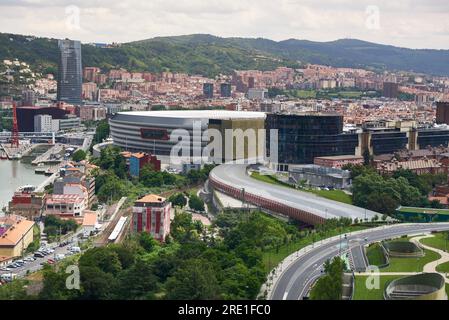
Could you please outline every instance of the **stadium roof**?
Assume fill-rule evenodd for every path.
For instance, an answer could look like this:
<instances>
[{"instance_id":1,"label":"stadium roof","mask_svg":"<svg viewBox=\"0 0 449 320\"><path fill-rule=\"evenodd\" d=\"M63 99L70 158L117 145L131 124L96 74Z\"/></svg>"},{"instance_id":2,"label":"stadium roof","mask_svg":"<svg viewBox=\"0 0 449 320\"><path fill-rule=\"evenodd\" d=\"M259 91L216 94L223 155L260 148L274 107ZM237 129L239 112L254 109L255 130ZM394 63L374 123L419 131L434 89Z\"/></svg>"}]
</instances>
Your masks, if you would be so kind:
<instances>
[{"instance_id":1,"label":"stadium roof","mask_svg":"<svg viewBox=\"0 0 449 320\"><path fill-rule=\"evenodd\" d=\"M264 119L267 115L263 112L255 112L220 110L174 110L172 111L139 111L119 112L118 115L127 115L134 116L151 117L174 118L185 118L208 119L216 119L220 120L231 119L246 119L250 118L255 119Z\"/></svg>"}]
</instances>

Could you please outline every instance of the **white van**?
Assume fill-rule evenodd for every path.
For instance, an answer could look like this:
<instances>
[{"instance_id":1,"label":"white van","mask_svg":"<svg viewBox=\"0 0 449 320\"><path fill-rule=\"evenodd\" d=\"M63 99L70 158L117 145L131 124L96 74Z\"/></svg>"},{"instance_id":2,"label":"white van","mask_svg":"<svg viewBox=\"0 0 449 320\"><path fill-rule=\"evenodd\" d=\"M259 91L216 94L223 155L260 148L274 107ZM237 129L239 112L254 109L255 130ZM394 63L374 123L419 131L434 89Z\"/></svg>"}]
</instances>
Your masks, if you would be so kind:
<instances>
[{"instance_id":1,"label":"white van","mask_svg":"<svg viewBox=\"0 0 449 320\"><path fill-rule=\"evenodd\" d=\"M10 282L17 278L17 274L11 273L6 273L8 274L4 274L0 275L0 279L7 282Z\"/></svg>"},{"instance_id":2,"label":"white van","mask_svg":"<svg viewBox=\"0 0 449 320\"><path fill-rule=\"evenodd\" d=\"M69 250L75 253L80 253L81 251L80 247L74 246Z\"/></svg>"}]
</instances>

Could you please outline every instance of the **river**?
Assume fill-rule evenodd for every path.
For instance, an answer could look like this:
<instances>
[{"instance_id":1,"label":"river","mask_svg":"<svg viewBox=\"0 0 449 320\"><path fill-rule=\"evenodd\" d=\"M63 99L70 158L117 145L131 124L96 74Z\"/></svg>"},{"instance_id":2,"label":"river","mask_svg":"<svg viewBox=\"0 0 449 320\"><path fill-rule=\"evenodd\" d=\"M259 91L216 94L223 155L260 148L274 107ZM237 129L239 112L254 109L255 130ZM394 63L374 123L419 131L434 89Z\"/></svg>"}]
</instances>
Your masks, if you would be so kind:
<instances>
[{"instance_id":1,"label":"river","mask_svg":"<svg viewBox=\"0 0 449 320\"><path fill-rule=\"evenodd\" d=\"M11 199L14 192L19 186L26 185L34 185L36 186L43 182L47 177L43 175L37 175L33 172L36 167L30 164L26 164L19 161L0 160L0 211Z\"/></svg>"}]
</instances>

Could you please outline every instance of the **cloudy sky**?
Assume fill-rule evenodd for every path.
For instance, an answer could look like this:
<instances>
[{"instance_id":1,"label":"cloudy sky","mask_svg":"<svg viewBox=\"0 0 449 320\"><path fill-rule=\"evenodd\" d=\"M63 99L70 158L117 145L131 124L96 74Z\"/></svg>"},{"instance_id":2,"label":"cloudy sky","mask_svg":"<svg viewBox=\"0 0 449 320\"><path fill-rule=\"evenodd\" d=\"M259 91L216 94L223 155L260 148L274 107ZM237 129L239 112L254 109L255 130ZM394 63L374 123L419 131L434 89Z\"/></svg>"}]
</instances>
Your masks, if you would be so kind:
<instances>
[{"instance_id":1,"label":"cloudy sky","mask_svg":"<svg viewBox=\"0 0 449 320\"><path fill-rule=\"evenodd\" d=\"M234 36L243 37L261 37L277 40L293 38L320 41L328 41L343 38L355 38L380 43L413 48L449 49L449 0L274 0L26 0L0 0L0 32L75 39L85 42L126 42L160 36L205 33L226 37Z\"/></svg>"}]
</instances>

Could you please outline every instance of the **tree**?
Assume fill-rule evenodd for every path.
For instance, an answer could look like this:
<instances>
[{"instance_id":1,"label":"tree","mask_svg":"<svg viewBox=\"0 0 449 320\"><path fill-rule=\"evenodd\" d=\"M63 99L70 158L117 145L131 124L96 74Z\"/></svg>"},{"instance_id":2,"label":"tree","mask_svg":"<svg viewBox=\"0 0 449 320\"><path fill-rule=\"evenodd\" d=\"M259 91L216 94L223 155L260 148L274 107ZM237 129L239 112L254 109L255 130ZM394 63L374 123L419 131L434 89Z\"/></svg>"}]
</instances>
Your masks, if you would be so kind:
<instances>
[{"instance_id":1,"label":"tree","mask_svg":"<svg viewBox=\"0 0 449 320\"><path fill-rule=\"evenodd\" d=\"M96 144L100 143L109 136L110 132L110 129L109 124L107 120L101 120L98 124L96 128L96 131L94 136L93 143Z\"/></svg>"},{"instance_id":2,"label":"tree","mask_svg":"<svg viewBox=\"0 0 449 320\"><path fill-rule=\"evenodd\" d=\"M332 262L328 261L325 263L324 268L326 275L320 278L314 286L309 297L313 300L341 300L342 294L342 277L344 269L344 262L339 258L341 257L337 257L332 260Z\"/></svg>"},{"instance_id":3,"label":"tree","mask_svg":"<svg viewBox=\"0 0 449 320\"><path fill-rule=\"evenodd\" d=\"M80 265L80 277L82 288L82 298L87 299L100 300L113 299L117 284L117 281L113 274L102 271L100 268L94 266L84 265Z\"/></svg>"},{"instance_id":4,"label":"tree","mask_svg":"<svg viewBox=\"0 0 449 320\"><path fill-rule=\"evenodd\" d=\"M108 247L99 247L90 249L83 254L79 261L80 268L82 266L91 267L95 267L99 269L103 272L111 274L116 275L122 270L122 266L118 255L112 248Z\"/></svg>"},{"instance_id":5,"label":"tree","mask_svg":"<svg viewBox=\"0 0 449 320\"><path fill-rule=\"evenodd\" d=\"M212 268L212 264L206 260L202 259L189 259L167 280L166 286L167 294L167 299L174 300L201 300L220 299L220 289L215 270Z\"/></svg>"},{"instance_id":6,"label":"tree","mask_svg":"<svg viewBox=\"0 0 449 320\"><path fill-rule=\"evenodd\" d=\"M75 298L78 294L77 290L68 290L66 286L66 282L67 276L63 271L56 272L48 265L46 265L43 270L43 287L39 294L39 299L48 300L64 300L71 299Z\"/></svg>"},{"instance_id":7,"label":"tree","mask_svg":"<svg viewBox=\"0 0 449 320\"><path fill-rule=\"evenodd\" d=\"M78 162L86 159L86 152L81 149L80 149L76 151L72 156L73 161Z\"/></svg>"},{"instance_id":8,"label":"tree","mask_svg":"<svg viewBox=\"0 0 449 320\"><path fill-rule=\"evenodd\" d=\"M169 197L168 201L172 203L173 206L177 206L182 208L187 205L187 200L184 194L182 193L176 193Z\"/></svg>"},{"instance_id":9,"label":"tree","mask_svg":"<svg viewBox=\"0 0 449 320\"><path fill-rule=\"evenodd\" d=\"M140 245L145 251L149 252L153 251L154 248L158 246L158 242L154 239L152 235L146 232L143 232L138 235L138 241Z\"/></svg>"},{"instance_id":10,"label":"tree","mask_svg":"<svg viewBox=\"0 0 449 320\"><path fill-rule=\"evenodd\" d=\"M191 194L189 197L189 207L194 210L202 212L205 211L204 201L194 194Z\"/></svg>"},{"instance_id":11,"label":"tree","mask_svg":"<svg viewBox=\"0 0 449 320\"><path fill-rule=\"evenodd\" d=\"M116 298L129 300L154 298L153 292L157 287L157 278L154 274L152 266L148 263L140 259L139 258L131 268L120 273L118 277L118 282L116 292Z\"/></svg>"}]
</instances>

